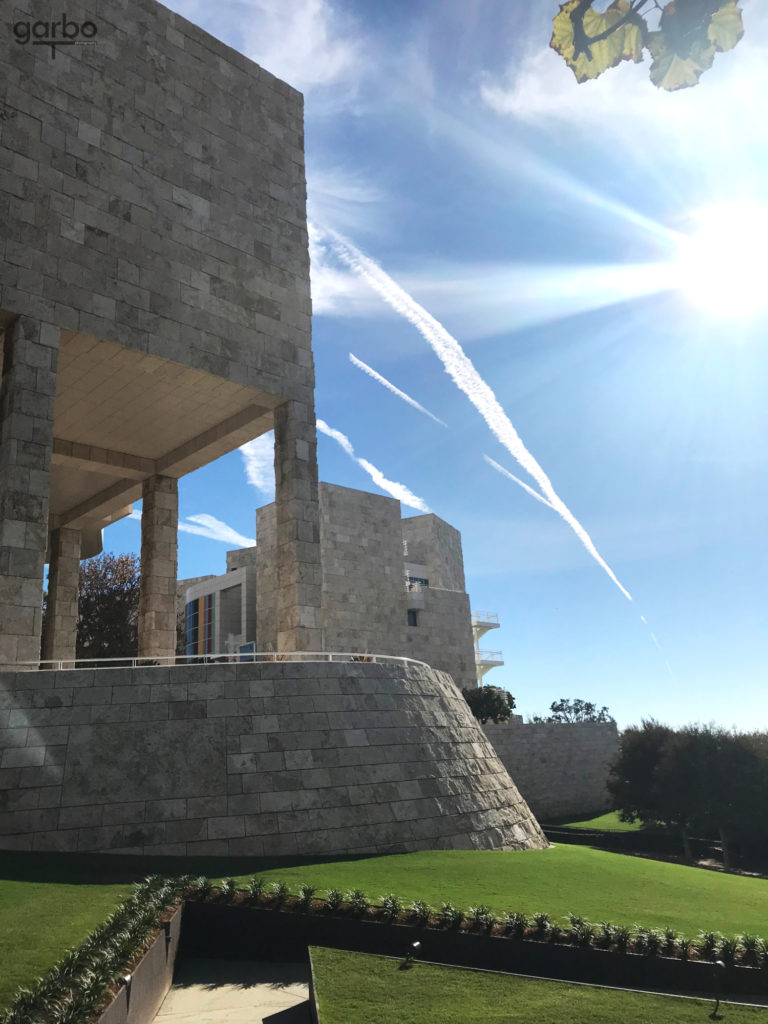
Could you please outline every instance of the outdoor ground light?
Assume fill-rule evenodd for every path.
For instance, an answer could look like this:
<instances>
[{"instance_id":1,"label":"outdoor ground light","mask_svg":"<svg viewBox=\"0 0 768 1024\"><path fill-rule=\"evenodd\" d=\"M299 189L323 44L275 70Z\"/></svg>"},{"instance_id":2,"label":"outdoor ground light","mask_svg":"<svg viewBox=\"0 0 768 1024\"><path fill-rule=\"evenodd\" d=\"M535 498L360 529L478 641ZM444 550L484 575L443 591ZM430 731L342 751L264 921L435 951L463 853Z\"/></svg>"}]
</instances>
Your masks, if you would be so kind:
<instances>
[{"instance_id":1,"label":"outdoor ground light","mask_svg":"<svg viewBox=\"0 0 768 1024\"><path fill-rule=\"evenodd\" d=\"M421 949L421 945L420 941L415 941L409 945L405 959L401 965L400 969L405 970L410 968L414 959L419 953Z\"/></svg>"}]
</instances>

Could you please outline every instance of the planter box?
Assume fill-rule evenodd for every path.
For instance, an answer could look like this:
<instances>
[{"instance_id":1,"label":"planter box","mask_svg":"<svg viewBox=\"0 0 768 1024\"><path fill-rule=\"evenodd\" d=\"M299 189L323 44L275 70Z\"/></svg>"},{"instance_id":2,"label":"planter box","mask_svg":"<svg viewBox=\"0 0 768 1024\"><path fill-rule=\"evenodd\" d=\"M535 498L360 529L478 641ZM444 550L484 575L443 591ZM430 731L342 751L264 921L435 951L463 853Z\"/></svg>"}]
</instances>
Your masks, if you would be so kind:
<instances>
[{"instance_id":1,"label":"planter box","mask_svg":"<svg viewBox=\"0 0 768 1024\"><path fill-rule=\"evenodd\" d=\"M99 1024L151 1024L160 1008L171 986L184 918L183 905L176 912L156 938L132 973L130 986L121 987L114 999L99 1017Z\"/></svg>"},{"instance_id":2,"label":"planter box","mask_svg":"<svg viewBox=\"0 0 768 1024\"><path fill-rule=\"evenodd\" d=\"M281 960L305 959L307 946L313 945L403 957L412 941L422 942L421 959L451 965L534 975L543 977L660 992L674 992L713 998L720 982L713 964L660 957L650 957L542 942L348 918L321 913L313 914L189 901L185 906L180 956ZM768 1006L768 972L744 967L727 968L724 979L727 996Z\"/></svg>"}]
</instances>

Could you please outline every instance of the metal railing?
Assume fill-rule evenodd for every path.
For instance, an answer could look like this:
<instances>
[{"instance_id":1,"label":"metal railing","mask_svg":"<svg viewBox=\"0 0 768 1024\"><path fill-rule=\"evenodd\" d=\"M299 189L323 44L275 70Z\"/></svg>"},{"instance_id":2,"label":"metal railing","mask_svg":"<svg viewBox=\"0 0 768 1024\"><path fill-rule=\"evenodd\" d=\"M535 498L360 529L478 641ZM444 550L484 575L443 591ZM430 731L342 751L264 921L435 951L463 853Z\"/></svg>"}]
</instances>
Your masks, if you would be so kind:
<instances>
[{"instance_id":1,"label":"metal railing","mask_svg":"<svg viewBox=\"0 0 768 1024\"><path fill-rule=\"evenodd\" d=\"M20 668L33 668L62 671L96 667L105 669L153 667L235 663L306 662L339 662L385 664L407 664L430 668L427 663L411 658L362 652L230 652L195 655L179 655L163 657L139 657L76 659L62 660L53 659L0 664L0 671L13 671Z\"/></svg>"},{"instance_id":2,"label":"metal railing","mask_svg":"<svg viewBox=\"0 0 768 1024\"><path fill-rule=\"evenodd\" d=\"M499 662L503 664L502 651L488 651L478 650L476 653L476 662L481 663Z\"/></svg>"},{"instance_id":3,"label":"metal railing","mask_svg":"<svg viewBox=\"0 0 768 1024\"><path fill-rule=\"evenodd\" d=\"M499 623L499 617L498 613L493 613L482 611L471 611L472 624L491 623L498 625Z\"/></svg>"}]
</instances>

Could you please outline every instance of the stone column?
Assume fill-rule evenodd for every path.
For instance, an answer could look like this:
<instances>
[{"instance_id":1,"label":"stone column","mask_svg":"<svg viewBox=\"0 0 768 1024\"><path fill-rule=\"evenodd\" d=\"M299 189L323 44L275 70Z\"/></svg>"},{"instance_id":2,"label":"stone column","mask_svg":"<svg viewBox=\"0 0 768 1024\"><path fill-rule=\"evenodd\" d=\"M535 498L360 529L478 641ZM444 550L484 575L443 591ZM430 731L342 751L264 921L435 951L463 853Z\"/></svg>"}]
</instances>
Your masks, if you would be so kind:
<instances>
[{"instance_id":1,"label":"stone column","mask_svg":"<svg viewBox=\"0 0 768 1024\"><path fill-rule=\"evenodd\" d=\"M61 528L51 532L49 555L48 591L46 621L43 639L43 660L75 661L78 612L78 588L81 551L81 531L77 529Z\"/></svg>"},{"instance_id":2,"label":"stone column","mask_svg":"<svg viewBox=\"0 0 768 1024\"><path fill-rule=\"evenodd\" d=\"M0 665L39 660L42 623L42 589L48 526L50 475L57 362L60 331L53 325L21 316L4 333L2 379L0 383Z\"/></svg>"},{"instance_id":3,"label":"stone column","mask_svg":"<svg viewBox=\"0 0 768 1024\"><path fill-rule=\"evenodd\" d=\"M310 405L291 400L277 408L274 415L277 537L277 649L284 651L323 651L323 637L321 613L322 585L319 525L318 480L314 408Z\"/></svg>"},{"instance_id":4,"label":"stone column","mask_svg":"<svg viewBox=\"0 0 768 1024\"><path fill-rule=\"evenodd\" d=\"M154 476L144 481L141 535L141 570L138 627L138 653L142 658L174 657L176 645L176 592L178 553L178 482L174 477Z\"/></svg>"}]
</instances>

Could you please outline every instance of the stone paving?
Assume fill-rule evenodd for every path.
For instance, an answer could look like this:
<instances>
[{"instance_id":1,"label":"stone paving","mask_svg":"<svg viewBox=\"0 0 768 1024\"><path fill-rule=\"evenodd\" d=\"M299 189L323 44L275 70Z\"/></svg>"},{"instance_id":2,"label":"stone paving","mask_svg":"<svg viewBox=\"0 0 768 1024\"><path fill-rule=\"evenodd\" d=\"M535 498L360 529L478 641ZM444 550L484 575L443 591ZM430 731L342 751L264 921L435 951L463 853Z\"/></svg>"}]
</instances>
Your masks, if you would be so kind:
<instances>
[{"instance_id":1,"label":"stone paving","mask_svg":"<svg viewBox=\"0 0 768 1024\"><path fill-rule=\"evenodd\" d=\"M199 959L190 959L179 963L174 982L155 1020L159 1024L258 1024L271 1024L274 1014L274 1024L310 1020L308 1013L301 1016L300 1006L308 999L309 966L305 963L280 963ZM289 1012L293 1007L297 1008L293 1015Z\"/></svg>"}]
</instances>

